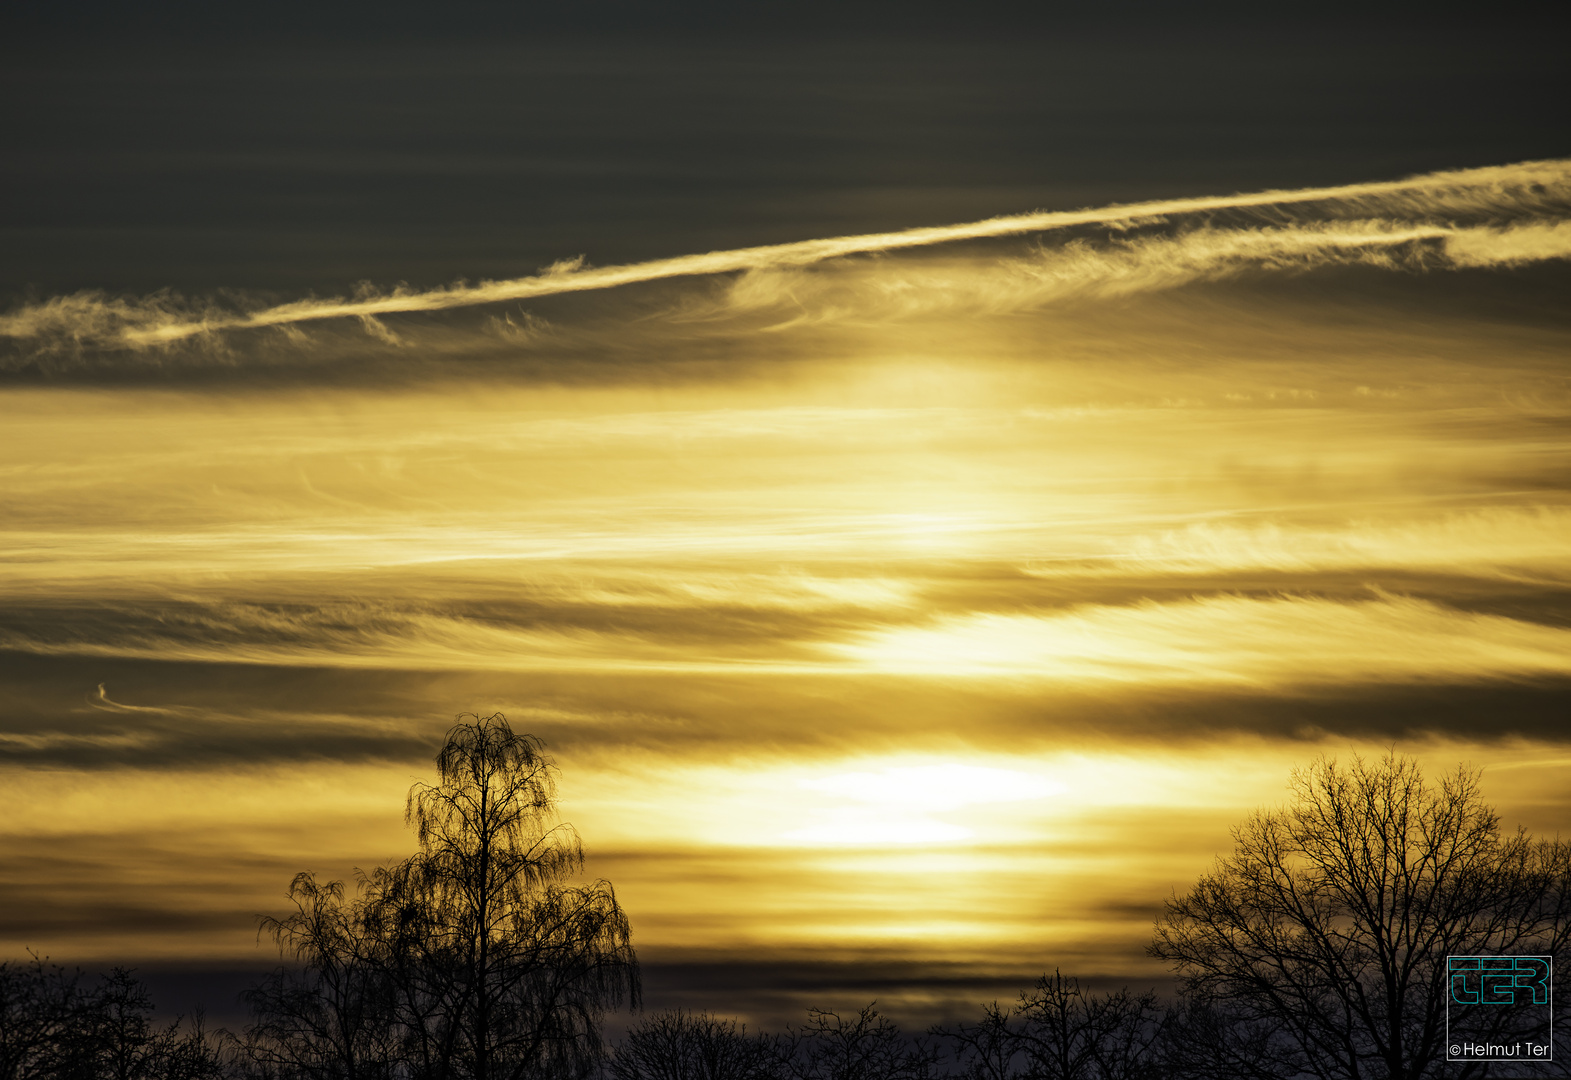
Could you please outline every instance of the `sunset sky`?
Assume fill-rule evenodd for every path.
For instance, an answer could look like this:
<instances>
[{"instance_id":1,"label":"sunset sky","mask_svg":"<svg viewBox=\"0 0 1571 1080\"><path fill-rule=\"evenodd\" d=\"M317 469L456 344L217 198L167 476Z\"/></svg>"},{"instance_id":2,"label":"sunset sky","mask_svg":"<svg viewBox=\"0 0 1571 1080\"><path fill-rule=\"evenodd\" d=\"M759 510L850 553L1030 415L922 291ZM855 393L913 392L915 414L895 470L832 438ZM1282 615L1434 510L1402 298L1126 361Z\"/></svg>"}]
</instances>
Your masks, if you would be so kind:
<instances>
[{"instance_id":1,"label":"sunset sky","mask_svg":"<svg viewBox=\"0 0 1571 1080\"><path fill-rule=\"evenodd\" d=\"M474 2L430 25L408 4L368 28L351 7L300 30L300 6L244 19L171 4L137 20L106 6L13 17L0 49L0 697L0 957L141 965L172 998L227 1020L243 979L276 959L255 933L299 869L338 879L409 854L402 804L458 712L498 712L543 739L561 767L562 809L630 915L652 1007L682 1004L775 1023L810 1005L880 1005L923 1022L1007 996L1053 966L1103 984L1165 977L1143 951L1163 899L1207 869L1248 811L1282 801L1290 771L1321 755L1415 753L1434 771L1471 761L1508 825L1571 834L1571 97L1556 44L1513 27L1236 21L1184 25L1142 9L1013 26L918 5L904 24L822 8L597 5L536 20Z\"/></svg>"}]
</instances>

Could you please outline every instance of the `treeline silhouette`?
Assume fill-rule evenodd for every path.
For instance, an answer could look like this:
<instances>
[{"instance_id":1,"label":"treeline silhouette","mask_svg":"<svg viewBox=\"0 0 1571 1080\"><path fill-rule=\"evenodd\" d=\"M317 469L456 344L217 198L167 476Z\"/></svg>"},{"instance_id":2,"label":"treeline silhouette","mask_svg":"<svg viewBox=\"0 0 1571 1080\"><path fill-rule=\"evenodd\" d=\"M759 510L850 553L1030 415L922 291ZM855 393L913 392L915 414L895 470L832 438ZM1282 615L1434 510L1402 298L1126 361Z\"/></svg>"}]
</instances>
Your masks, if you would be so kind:
<instances>
[{"instance_id":1,"label":"treeline silhouette","mask_svg":"<svg viewBox=\"0 0 1571 1080\"><path fill-rule=\"evenodd\" d=\"M207 1080L925 1080L946 1075L988 1080L1410 1080L1438 1076L1571 1075L1571 1047L1525 1066L1454 1060L1455 1032L1508 1047L1549 1039L1545 1005L1521 993L1504 1005L1453 997L1452 956L1567 957L1571 931L1571 844L1506 831L1480 794L1479 773L1461 767L1431 783L1411 758L1321 760L1295 773L1286 807L1257 813L1233 830L1233 850L1187 892L1168 900L1148 950L1177 976L1174 991L1094 991L1056 969L1004 1005L994 1000L971 1018L905 1034L871 1002L853 1013L810 1009L800 1026L752 1034L735 1018L676 1010L645 1016L613 1044L604 1035L609 1012L641 1006L641 984L628 921L609 882L571 883L585 860L578 834L555 818L556 769L536 737L517 734L502 715L460 717L437 757L437 782L413 787L405 809L420 849L408 859L361 876L352 890L302 872L290 885L291 913L260 921L286 962L244 993L252 1018L239 1032L207 1031L200 1017L156 1025L147 988L123 968L93 981L40 959L0 964L0 1080Z\"/></svg>"}]
</instances>

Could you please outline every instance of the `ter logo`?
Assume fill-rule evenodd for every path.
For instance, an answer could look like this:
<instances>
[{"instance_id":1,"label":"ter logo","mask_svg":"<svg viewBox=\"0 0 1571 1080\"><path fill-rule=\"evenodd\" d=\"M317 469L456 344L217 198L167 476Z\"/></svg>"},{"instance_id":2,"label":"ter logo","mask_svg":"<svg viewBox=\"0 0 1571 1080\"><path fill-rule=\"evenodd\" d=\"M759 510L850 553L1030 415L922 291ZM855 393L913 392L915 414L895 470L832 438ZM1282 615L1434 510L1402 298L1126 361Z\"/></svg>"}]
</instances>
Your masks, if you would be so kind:
<instances>
[{"instance_id":1,"label":"ter logo","mask_svg":"<svg viewBox=\"0 0 1571 1080\"><path fill-rule=\"evenodd\" d=\"M1549 1000L1550 965L1546 960L1533 957L1453 957L1449 958L1451 998L1458 1003L1476 1005L1548 1004Z\"/></svg>"}]
</instances>

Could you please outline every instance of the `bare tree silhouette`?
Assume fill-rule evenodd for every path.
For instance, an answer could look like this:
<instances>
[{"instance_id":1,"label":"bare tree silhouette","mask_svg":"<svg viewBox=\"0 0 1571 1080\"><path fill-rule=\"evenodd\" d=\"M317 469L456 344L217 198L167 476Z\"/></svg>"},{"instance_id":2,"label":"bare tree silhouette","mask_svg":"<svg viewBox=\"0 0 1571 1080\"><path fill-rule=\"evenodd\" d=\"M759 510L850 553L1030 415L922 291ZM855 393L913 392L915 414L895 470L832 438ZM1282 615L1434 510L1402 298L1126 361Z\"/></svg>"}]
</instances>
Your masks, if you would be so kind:
<instances>
[{"instance_id":1,"label":"bare tree silhouette","mask_svg":"<svg viewBox=\"0 0 1571 1080\"><path fill-rule=\"evenodd\" d=\"M555 766L536 737L514 733L502 714L460 716L437 757L438 782L411 788L405 818L415 829L420 850L409 859L362 877L356 898L347 898L341 884L298 875L290 891L297 910L286 918L263 920L263 927L303 970L280 972L250 995L257 1019L245 1042L249 1058L313 1077L376 1078L391 1075L448 1080L516 1080L521 1077L586 1075L603 1053L601 1021L607 1008L639 1002L640 983L629 923L609 883L568 884L585 860L577 832L555 820Z\"/></svg>"},{"instance_id":2,"label":"bare tree silhouette","mask_svg":"<svg viewBox=\"0 0 1571 1080\"><path fill-rule=\"evenodd\" d=\"M1105 994L1082 990L1078 981L1057 971L1041 977L1031 989L1020 993L1018 1006L1006 1011L995 1002L984 1007L982 1021L933 1032L948 1039L966 1076L981 1080L1135 1080L1166 1075L1159 1069L1166 1017L1154 991L1135 995L1127 987Z\"/></svg>"},{"instance_id":3,"label":"bare tree silhouette","mask_svg":"<svg viewBox=\"0 0 1571 1080\"><path fill-rule=\"evenodd\" d=\"M1230 1026L1258 1042L1268 1033L1279 1072L1297 1071L1329 1080L1413 1080L1434 1074L1444 1060L1448 954L1565 954L1571 922L1571 850L1560 841L1536 841L1523 832L1502 835L1497 814L1481 800L1478 772L1462 768L1428 783L1414 760L1390 754L1373 762L1355 758L1349 767L1324 759L1294 774L1291 803L1283 810L1258 813L1234 830L1234 851L1186 895L1170 899L1149 952L1173 964L1191 1001L1205 1007L1196 1035L1208 1024ZM1509 1027L1512 1010L1498 1010L1486 1019ZM1483 1070L1471 1064L1456 1075L1479 1075Z\"/></svg>"},{"instance_id":4,"label":"bare tree silhouette","mask_svg":"<svg viewBox=\"0 0 1571 1080\"><path fill-rule=\"evenodd\" d=\"M703 1013L692 1013L677 1009L650 1016L631 1029L610 1058L608 1071L612 1080L773 1080L777 1063L777 1040L767 1036L749 1036L744 1024Z\"/></svg>"},{"instance_id":5,"label":"bare tree silhouette","mask_svg":"<svg viewBox=\"0 0 1571 1080\"><path fill-rule=\"evenodd\" d=\"M223 1075L223 1062L216 1039L209 1037L199 1015L189 1022L180 1017L160 1028L152 1022L153 1005L146 986L127 969L117 967L90 985L80 970L68 970L34 955L29 963L0 962L0 1080L219 1080Z\"/></svg>"},{"instance_id":6,"label":"bare tree silhouette","mask_svg":"<svg viewBox=\"0 0 1571 1080\"><path fill-rule=\"evenodd\" d=\"M996 1000L983 1006L982 1018L973 1024L961 1023L952 1028L936 1026L930 1032L949 1041L952 1054L961 1068L960 1075L970 1080L1016 1080L1023 1075L1020 1066L1023 1055L1018 1028L1013 1022L1014 1014L1012 1009L1000 1006Z\"/></svg>"},{"instance_id":7,"label":"bare tree silhouette","mask_svg":"<svg viewBox=\"0 0 1571 1080\"><path fill-rule=\"evenodd\" d=\"M907 1040L893 1022L879 1014L873 1001L850 1016L816 1008L808 1009L808 1022L803 1028L789 1031L779 1043L778 1055L780 1074L789 1080L929 1080L936 1075L936 1067L941 1055L923 1039Z\"/></svg>"}]
</instances>

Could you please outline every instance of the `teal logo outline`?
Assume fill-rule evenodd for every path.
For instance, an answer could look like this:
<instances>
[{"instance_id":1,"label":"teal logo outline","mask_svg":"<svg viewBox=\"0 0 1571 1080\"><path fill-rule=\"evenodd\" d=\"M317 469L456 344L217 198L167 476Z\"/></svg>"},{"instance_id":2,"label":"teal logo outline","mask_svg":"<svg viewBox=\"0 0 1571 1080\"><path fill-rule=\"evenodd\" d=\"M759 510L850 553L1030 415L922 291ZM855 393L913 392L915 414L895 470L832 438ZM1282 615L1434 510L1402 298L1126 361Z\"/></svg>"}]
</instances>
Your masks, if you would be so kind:
<instances>
[{"instance_id":1,"label":"teal logo outline","mask_svg":"<svg viewBox=\"0 0 1571 1080\"><path fill-rule=\"evenodd\" d=\"M1453 957L1448 958L1450 993L1451 1000L1464 1005L1505 1005L1528 1004L1546 1005L1550 1000L1551 965L1547 959L1538 957ZM1522 996L1524 992L1531 997L1526 999Z\"/></svg>"}]
</instances>

